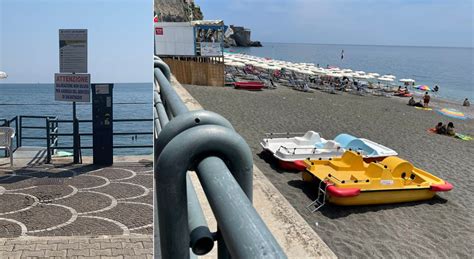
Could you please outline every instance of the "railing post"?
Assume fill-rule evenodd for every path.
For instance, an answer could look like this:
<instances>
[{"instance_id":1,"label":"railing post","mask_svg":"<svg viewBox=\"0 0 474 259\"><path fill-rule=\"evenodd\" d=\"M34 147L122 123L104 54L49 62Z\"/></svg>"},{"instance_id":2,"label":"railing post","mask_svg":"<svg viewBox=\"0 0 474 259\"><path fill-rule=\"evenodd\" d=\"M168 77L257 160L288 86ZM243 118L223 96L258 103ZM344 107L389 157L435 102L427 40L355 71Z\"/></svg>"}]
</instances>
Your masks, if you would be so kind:
<instances>
[{"instance_id":1,"label":"railing post","mask_svg":"<svg viewBox=\"0 0 474 259\"><path fill-rule=\"evenodd\" d=\"M59 128L58 126L59 124L57 120L57 116L55 119L54 126L54 130L56 134L55 136L54 134L54 147L57 148L59 144L59 136L57 135L59 132ZM52 151L56 153L57 149L55 149Z\"/></svg>"},{"instance_id":2,"label":"railing post","mask_svg":"<svg viewBox=\"0 0 474 259\"><path fill-rule=\"evenodd\" d=\"M47 153L46 162L48 165L51 161L51 149L50 144L51 146L50 131L50 124L49 117L47 117L46 120L46 147Z\"/></svg>"},{"instance_id":3,"label":"railing post","mask_svg":"<svg viewBox=\"0 0 474 259\"><path fill-rule=\"evenodd\" d=\"M75 164L79 164L80 162L80 143L79 128L79 124L76 115L76 105L74 101L73 106L73 163Z\"/></svg>"},{"instance_id":4,"label":"railing post","mask_svg":"<svg viewBox=\"0 0 474 259\"><path fill-rule=\"evenodd\" d=\"M15 134L16 142L16 146L15 150L18 149L19 145L19 140L18 125L18 116L15 116L15 128L16 136Z\"/></svg>"},{"instance_id":5,"label":"railing post","mask_svg":"<svg viewBox=\"0 0 474 259\"><path fill-rule=\"evenodd\" d=\"M19 147L23 146L22 145L22 129L23 123L22 125L23 116L19 116L19 129L18 133L19 137Z\"/></svg>"}]
</instances>

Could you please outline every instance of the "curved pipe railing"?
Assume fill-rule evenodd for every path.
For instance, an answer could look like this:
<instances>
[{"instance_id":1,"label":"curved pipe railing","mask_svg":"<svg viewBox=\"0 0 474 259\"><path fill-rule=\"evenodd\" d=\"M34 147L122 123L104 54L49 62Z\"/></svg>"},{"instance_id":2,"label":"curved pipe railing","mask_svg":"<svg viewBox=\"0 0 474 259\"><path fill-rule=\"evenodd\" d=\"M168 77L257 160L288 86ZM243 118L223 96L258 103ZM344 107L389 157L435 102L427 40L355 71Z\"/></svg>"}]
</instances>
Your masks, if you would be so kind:
<instances>
[{"instance_id":1,"label":"curved pipe railing","mask_svg":"<svg viewBox=\"0 0 474 259\"><path fill-rule=\"evenodd\" d=\"M284 253L252 205L252 174L253 164L251 151L246 143L233 129L231 124L220 115L207 111L189 111L172 87L169 80L171 74L167 65L158 58L155 58L155 79L159 86L154 92L155 120L155 189L158 209L159 233L161 245L155 244L155 249L160 246L162 258L190 258L189 246L194 254L203 255L212 249L214 240L218 240L218 258L262 258L285 258ZM218 223L218 232L211 235L187 172L190 170L195 170Z\"/></svg>"}]
</instances>

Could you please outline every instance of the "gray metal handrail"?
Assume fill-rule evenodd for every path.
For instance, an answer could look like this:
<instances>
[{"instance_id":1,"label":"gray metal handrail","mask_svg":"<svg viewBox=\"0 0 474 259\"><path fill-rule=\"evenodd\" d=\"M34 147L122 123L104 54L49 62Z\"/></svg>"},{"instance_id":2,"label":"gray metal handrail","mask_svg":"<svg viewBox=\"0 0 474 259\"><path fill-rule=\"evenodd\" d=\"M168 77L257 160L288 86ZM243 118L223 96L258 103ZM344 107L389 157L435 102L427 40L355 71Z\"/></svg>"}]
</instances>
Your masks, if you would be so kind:
<instances>
[{"instance_id":1,"label":"gray metal handrail","mask_svg":"<svg viewBox=\"0 0 474 259\"><path fill-rule=\"evenodd\" d=\"M56 117L54 118L47 118L46 123L46 127L40 127L42 128L46 128L46 138L47 144L47 156L46 160L48 164L51 160L52 153L57 150L68 150L75 148L72 146L58 146L59 136L68 137L74 137L74 132L66 133L59 133L59 124L71 124L75 121L71 120L61 120ZM140 135L151 135L154 133L152 131L148 132L136 131L123 131L119 132L113 132L112 134L113 136ZM151 148L154 146L151 144L144 145L113 145L112 148L114 149L121 148ZM152 119L139 119L113 119L113 123L134 122L145 122L152 121ZM80 136L93 136L93 132L83 132L77 134ZM78 124L85 123L92 123L92 120L77 120ZM93 146L82 146L77 147L81 150L84 149L93 149Z\"/></svg>"},{"instance_id":2,"label":"gray metal handrail","mask_svg":"<svg viewBox=\"0 0 474 259\"><path fill-rule=\"evenodd\" d=\"M218 114L203 110L190 112L187 108L170 83L170 69L161 59L155 57L154 122L155 143L154 148L154 158L155 190L158 209L154 212L158 214L159 236L160 244L155 243L155 255L160 247L162 258L188 258L192 255L189 250L198 255L204 255L212 249L214 241L218 241L218 258L286 258L281 248L252 205L253 160L251 151L244 139L236 133L229 122ZM188 170L195 170L218 223L217 232L211 234L206 222L188 174Z\"/></svg>"}]
</instances>

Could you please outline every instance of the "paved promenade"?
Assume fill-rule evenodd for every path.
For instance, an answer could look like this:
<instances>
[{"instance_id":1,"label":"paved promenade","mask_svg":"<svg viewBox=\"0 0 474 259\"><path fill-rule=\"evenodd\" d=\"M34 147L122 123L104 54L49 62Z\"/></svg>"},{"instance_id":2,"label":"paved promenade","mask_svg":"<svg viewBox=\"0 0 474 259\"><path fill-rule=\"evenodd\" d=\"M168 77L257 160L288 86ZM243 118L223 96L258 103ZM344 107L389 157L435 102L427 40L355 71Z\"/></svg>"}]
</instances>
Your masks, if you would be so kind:
<instances>
[{"instance_id":1,"label":"paved promenade","mask_svg":"<svg viewBox=\"0 0 474 259\"><path fill-rule=\"evenodd\" d=\"M101 168L90 165L62 166L40 165L42 166L11 169L0 167L0 258L54 257L89 258L144 258L152 256L153 183L152 166L150 161L115 163L114 166Z\"/></svg>"}]
</instances>

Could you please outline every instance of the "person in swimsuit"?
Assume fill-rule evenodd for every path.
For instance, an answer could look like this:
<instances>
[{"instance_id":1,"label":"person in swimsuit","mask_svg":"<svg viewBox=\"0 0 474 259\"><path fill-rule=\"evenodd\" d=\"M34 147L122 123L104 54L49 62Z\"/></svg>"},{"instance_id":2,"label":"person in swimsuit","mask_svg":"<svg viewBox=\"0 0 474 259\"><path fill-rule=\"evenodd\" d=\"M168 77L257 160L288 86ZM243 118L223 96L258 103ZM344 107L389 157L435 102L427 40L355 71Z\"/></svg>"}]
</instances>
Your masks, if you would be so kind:
<instances>
[{"instance_id":1,"label":"person in swimsuit","mask_svg":"<svg viewBox=\"0 0 474 259\"><path fill-rule=\"evenodd\" d=\"M430 100L430 96L427 91L423 97L423 105L425 108L428 107Z\"/></svg>"}]
</instances>

